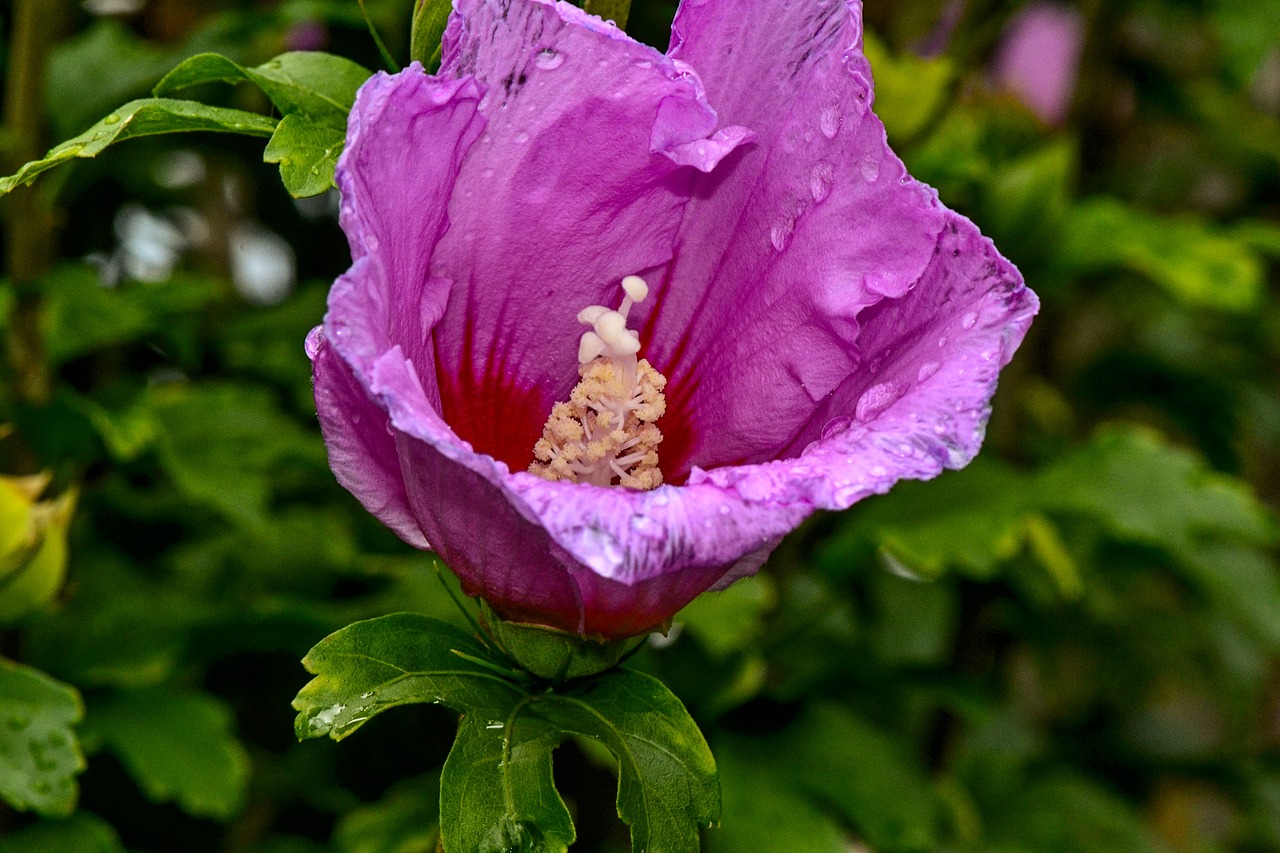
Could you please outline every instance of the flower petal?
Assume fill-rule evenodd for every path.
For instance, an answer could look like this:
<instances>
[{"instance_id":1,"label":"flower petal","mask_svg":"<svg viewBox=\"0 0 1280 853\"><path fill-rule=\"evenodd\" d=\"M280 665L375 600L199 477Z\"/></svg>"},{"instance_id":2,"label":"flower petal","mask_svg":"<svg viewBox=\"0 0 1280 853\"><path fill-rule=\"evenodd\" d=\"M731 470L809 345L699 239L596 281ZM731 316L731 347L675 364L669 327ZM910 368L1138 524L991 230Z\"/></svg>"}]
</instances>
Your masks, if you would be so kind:
<instances>
[{"instance_id":1,"label":"flower petal","mask_svg":"<svg viewBox=\"0 0 1280 853\"><path fill-rule=\"evenodd\" d=\"M353 368L363 370L391 346L402 343L416 358L424 349L421 320L422 305L432 284L427 268L434 247L449 225L445 213L462 161L483 128L484 120L478 113L481 91L475 80L443 81L425 76L417 65L397 75L377 74L360 89L349 118L347 141L336 171L337 184L342 193L341 224L349 239L355 265L330 293L326 330L329 339Z\"/></svg>"},{"instance_id":2,"label":"flower petal","mask_svg":"<svg viewBox=\"0 0 1280 853\"><path fill-rule=\"evenodd\" d=\"M590 304L617 304L621 277L667 262L694 169L708 169L749 135L738 127L717 133L718 122L692 70L625 36L619 30L565 3L460 0L445 37L442 76L474 77L487 88L481 110L489 124L467 157L449 213L452 224L432 263L434 275L454 280L454 292L437 336L437 355L457 386L442 388L447 420L479 449L515 464L516 455L527 461L551 405L577 382L578 310ZM509 449L487 446L468 423L494 417L513 389L536 390L538 415L524 446Z\"/></svg>"},{"instance_id":3,"label":"flower petal","mask_svg":"<svg viewBox=\"0 0 1280 853\"><path fill-rule=\"evenodd\" d=\"M670 408L695 425L690 433L664 445L664 465L677 479L693 465L705 467L773 459L820 404L862 361L858 314L883 298L901 296L915 284L933 252L944 211L931 189L911 179L887 144L882 124L871 111L871 74L860 47L859 5L845 0L813 0L791 3L712 0L682 6L673 33L673 55L697 68L722 120L753 127L760 138L700 181L682 222L674 264L665 272L645 334L648 358L667 375Z\"/></svg>"},{"instance_id":4,"label":"flower petal","mask_svg":"<svg viewBox=\"0 0 1280 853\"><path fill-rule=\"evenodd\" d=\"M1000 368L1009 362L1039 306L1035 294L1025 287L1019 274L966 218L950 212L931 262L913 291L899 299L883 301L865 313L862 340L867 359L808 420L778 463L693 471L689 484L709 483L756 500L784 503L805 503L817 509L842 509L871 494L885 492L900 479L927 479L947 468L962 468L979 451Z\"/></svg>"},{"instance_id":5,"label":"flower petal","mask_svg":"<svg viewBox=\"0 0 1280 853\"><path fill-rule=\"evenodd\" d=\"M318 414L331 466L339 483L351 492L369 512L412 546L424 549L430 547L410 509L394 441L388 430L388 414L370 400L367 393L326 339L321 328L316 328L307 339L307 351L313 362L315 396Z\"/></svg>"}]
</instances>

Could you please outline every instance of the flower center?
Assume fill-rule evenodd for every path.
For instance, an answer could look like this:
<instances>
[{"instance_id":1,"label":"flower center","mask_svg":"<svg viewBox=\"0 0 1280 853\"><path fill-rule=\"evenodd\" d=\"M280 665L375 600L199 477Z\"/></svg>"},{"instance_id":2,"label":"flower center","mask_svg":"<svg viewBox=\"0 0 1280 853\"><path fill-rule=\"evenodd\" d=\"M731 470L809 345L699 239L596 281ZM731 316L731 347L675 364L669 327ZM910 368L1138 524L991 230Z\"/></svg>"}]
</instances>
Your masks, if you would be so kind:
<instances>
[{"instance_id":1,"label":"flower center","mask_svg":"<svg viewBox=\"0 0 1280 853\"><path fill-rule=\"evenodd\" d=\"M577 314L579 322L592 327L581 335L578 355L580 380L571 393L569 401L556 403L534 449L535 460L528 471L549 480L566 480L602 485L617 485L637 489L653 489L663 483L656 450L663 437L654 422L665 412L666 404L662 391L668 381L645 360L636 358L640 347L638 333L625 325L630 308L648 297L648 284L639 276L627 276L621 283L624 295L618 310L599 305L590 305Z\"/></svg>"}]
</instances>

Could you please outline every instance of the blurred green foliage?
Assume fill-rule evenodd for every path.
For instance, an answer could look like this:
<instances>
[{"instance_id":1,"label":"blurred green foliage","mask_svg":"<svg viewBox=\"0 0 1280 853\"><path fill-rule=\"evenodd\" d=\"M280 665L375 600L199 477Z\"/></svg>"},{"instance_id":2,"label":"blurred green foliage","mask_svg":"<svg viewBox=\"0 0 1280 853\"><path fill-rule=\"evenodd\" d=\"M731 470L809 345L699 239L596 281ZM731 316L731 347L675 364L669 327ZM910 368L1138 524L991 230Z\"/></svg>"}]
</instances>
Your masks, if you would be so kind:
<instances>
[{"instance_id":1,"label":"blurred green foliage","mask_svg":"<svg viewBox=\"0 0 1280 853\"><path fill-rule=\"evenodd\" d=\"M761 575L696 602L631 664L662 679L688 704L721 767L724 814L704 843L712 851L920 851L1266 851L1280 848L1280 595L1275 507L1280 487L1280 6L1248 0L1080 0L1088 31L1069 122L1050 128L992 82L990 63L1018 1L970 0L952 33L937 35L949 2L867 0L868 47L878 82L876 106L908 167L988 232L1044 299L1044 310L1002 382L983 455L972 466L814 521L788 540ZM412 705L381 715L344 746L294 740L290 700L308 678L298 661L320 638L357 619L408 610L464 624L437 581L434 560L399 543L332 481L315 421L302 339L323 314L325 287L349 262L330 196L291 200L257 140L201 134L135 140L52 174L30 194L54 248L38 276L22 276L14 230L6 231L0 326L7 353L0 393L0 604L4 604L0 698L0 851L234 851L238 853L427 853L435 849L440 771L458 720L446 709ZM191 96L217 108L267 115L281 146L309 154L293 177L295 191L336 156L333 115L261 64L289 50L322 49L372 70L382 64L355 3L314 0L153 0L101 18L67 2L64 36L49 55L40 129L38 153L141 97L187 57L215 51L229 60L185 65ZM628 831L613 815L612 759L585 739L558 748L554 768L584 850L625 851ZM410 53L412 0L367 0L368 12L394 57ZM674 4L634 2L629 31L661 45ZM262 245L293 266L264 291Z\"/></svg>"}]
</instances>

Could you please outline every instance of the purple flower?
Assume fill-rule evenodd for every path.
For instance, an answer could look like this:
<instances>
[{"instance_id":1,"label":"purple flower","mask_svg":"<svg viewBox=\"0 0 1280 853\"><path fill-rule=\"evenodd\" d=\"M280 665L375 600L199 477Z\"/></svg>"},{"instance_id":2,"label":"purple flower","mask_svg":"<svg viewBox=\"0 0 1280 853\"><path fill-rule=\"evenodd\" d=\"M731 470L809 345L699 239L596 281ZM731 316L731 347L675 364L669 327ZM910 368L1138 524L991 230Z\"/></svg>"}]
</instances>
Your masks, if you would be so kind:
<instances>
[{"instance_id":1,"label":"purple flower","mask_svg":"<svg viewBox=\"0 0 1280 853\"><path fill-rule=\"evenodd\" d=\"M995 59L993 73L998 86L1016 95L1044 124L1057 127L1065 121L1072 102L1085 32L1083 17L1078 9L1053 2L1036 2L1024 9L1010 22Z\"/></svg>"},{"instance_id":2,"label":"purple flower","mask_svg":"<svg viewBox=\"0 0 1280 853\"><path fill-rule=\"evenodd\" d=\"M701 592L755 571L784 535L817 509L841 509L904 478L927 478L967 463L979 448L997 375L1024 335L1038 304L1015 270L974 227L906 174L871 107L871 72L861 50L860 5L856 0L686 0L676 20L667 56L568 4L534 0L460 0L447 30L441 74L379 74L359 92L337 176L354 264L333 286L324 323L309 339L318 408L333 470L363 505L413 546L432 549L503 617L613 639L657 627ZM639 333L640 352L666 379L659 466L665 484L650 490L545 480L527 471L548 415L579 381L580 310L617 303L620 282L634 273L649 284L628 320Z\"/></svg>"}]
</instances>

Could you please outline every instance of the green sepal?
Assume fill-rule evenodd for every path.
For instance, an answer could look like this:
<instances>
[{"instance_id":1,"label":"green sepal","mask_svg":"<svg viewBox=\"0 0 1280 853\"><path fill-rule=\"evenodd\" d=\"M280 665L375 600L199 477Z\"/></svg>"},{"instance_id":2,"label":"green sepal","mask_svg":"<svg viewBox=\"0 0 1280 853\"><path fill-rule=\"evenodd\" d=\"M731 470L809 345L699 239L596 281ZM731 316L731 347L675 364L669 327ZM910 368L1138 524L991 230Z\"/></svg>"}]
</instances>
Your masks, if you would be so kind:
<instances>
[{"instance_id":1,"label":"green sepal","mask_svg":"<svg viewBox=\"0 0 1280 853\"><path fill-rule=\"evenodd\" d=\"M495 617L488 620L489 629L493 632L494 638L515 663L538 678L547 679L557 684L566 680L597 674L613 668L642 640L608 641L583 637L543 626L505 621Z\"/></svg>"}]
</instances>

